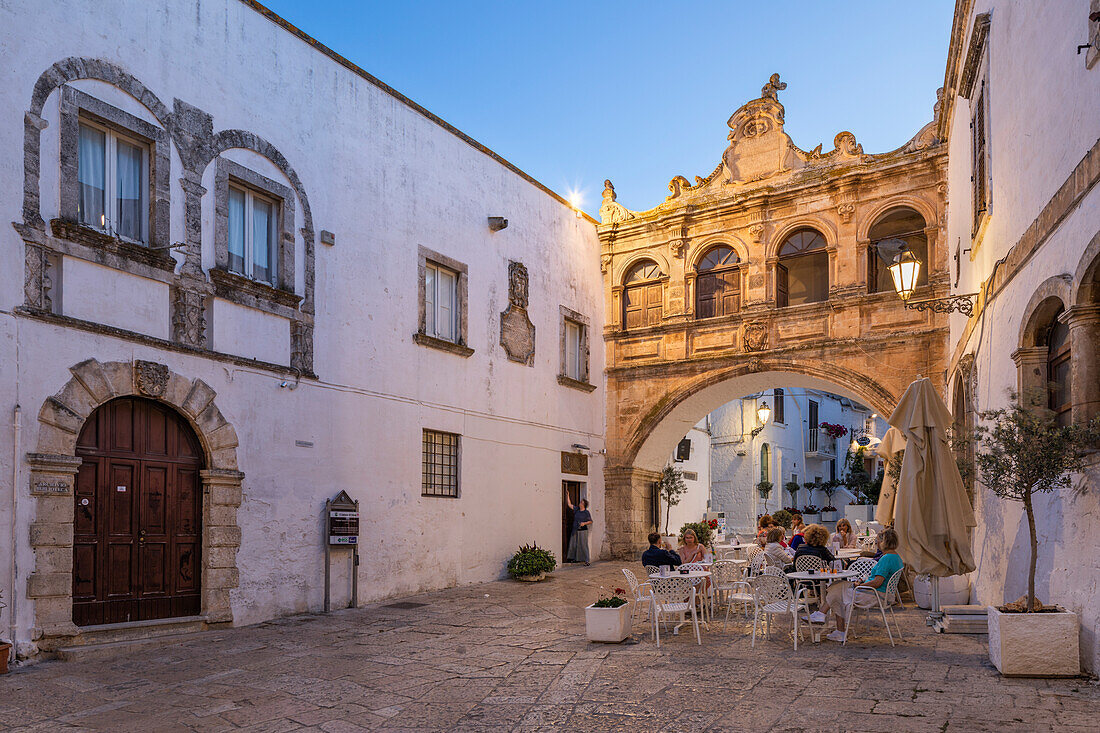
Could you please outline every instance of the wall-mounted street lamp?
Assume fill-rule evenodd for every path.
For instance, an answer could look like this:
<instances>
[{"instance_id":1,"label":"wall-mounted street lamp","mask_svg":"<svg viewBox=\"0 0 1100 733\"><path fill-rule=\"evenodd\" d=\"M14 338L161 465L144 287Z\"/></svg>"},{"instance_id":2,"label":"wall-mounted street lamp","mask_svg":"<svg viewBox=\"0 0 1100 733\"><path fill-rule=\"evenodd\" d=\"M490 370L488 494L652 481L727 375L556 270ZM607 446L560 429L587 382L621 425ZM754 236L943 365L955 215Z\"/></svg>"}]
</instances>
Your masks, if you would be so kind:
<instances>
[{"instance_id":1,"label":"wall-mounted street lamp","mask_svg":"<svg viewBox=\"0 0 1100 733\"><path fill-rule=\"evenodd\" d=\"M751 436L754 438L763 430L771 415L771 410L766 401L759 405L756 412L758 418L759 426L755 428L751 431Z\"/></svg>"},{"instance_id":2,"label":"wall-mounted street lamp","mask_svg":"<svg viewBox=\"0 0 1100 733\"><path fill-rule=\"evenodd\" d=\"M972 298L976 298L977 293L946 296L939 298L911 301L910 299L916 288L922 263L903 243L898 240L902 247L901 251L894 257L893 262L888 268L896 291L903 302L905 308L920 311L929 310L940 313L949 313L957 311L969 317L973 314L973 303Z\"/></svg>"}]
</instances>

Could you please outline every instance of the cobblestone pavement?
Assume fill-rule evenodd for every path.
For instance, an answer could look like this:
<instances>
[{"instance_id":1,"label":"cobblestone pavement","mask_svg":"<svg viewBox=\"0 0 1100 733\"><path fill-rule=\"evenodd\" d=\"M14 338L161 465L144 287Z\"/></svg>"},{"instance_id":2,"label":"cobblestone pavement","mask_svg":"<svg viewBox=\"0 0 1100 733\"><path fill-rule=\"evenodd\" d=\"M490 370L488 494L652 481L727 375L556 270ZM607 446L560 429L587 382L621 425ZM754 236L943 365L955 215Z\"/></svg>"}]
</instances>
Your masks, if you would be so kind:
<instances>
[{"instance_id":1,"label":"cobblestone pavement","mask_svg":"<svg viewBox=\"0 0 1100 733\"><path fill-rule=\"evenodd\" d=\"M596 598L601 587L622 586L621 563L598 563L590 568L567 566L539 585L501 581L405 598L429 605L401 611L379 605L322 616L298 616L249 627L198 634L186 642L107 661L46 662L19 669L0 680L0 730L221 731L495 730L748 731L1096 731L1100 708L1100 688L1086 680L1003 680L988 663L985 636L932 634L915 608L902 613L903 643L891 649L880 622L871 622L844 648L830 641L792 648L788 627L750 649L751 623L707 630L699 647L691 634L663 637L658 651L641 621L635 625L635 642L619 646L586 643L582 607Z\"/></svg>"}]
</instances>

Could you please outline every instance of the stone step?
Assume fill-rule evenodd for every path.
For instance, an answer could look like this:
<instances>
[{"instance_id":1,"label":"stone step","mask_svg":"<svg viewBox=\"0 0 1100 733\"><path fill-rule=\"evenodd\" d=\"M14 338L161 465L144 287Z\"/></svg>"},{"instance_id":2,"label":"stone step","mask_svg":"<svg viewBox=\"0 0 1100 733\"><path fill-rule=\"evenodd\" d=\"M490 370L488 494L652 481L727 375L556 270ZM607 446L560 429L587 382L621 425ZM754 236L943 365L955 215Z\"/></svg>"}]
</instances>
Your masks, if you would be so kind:
<instances>
[{"instance_id":1,"label":"stone step","mask_svg":"<svg viewBox=\"0 0 1100 733\"><path fill-rule=\"evenodd\" d=\"M69 662L84 661L98 661L123 656L144 650L173 645L196 639L196 633L186 633L163 635L158 635L150 637L89 644L59 648L56 655L60 660Z\"/></svg>"},{"instance_id":2,"label":"stone step","mask_svg":"<svg viewBox=\"0 0 1100 733\"><path fill-rule=\"evenodd\" d=\"M200 616L183 617L111 624L93 625L80 627L80 634L74 638L70 646L77 646L143 639L161 636L189 633L206 630L207 626L204 618Z\"/></svg>"}]
</instances>

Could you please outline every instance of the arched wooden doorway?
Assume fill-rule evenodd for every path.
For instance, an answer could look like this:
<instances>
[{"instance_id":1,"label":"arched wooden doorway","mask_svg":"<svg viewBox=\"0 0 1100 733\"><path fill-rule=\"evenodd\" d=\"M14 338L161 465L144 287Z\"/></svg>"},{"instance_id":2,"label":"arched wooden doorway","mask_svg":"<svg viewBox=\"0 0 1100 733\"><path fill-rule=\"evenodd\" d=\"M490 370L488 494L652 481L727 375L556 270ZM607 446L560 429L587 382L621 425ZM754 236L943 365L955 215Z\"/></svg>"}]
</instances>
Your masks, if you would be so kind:
<instances>
[{"instance_id":1,"label":"arched wooden doorway","mask_svg":"<svg viewBox=\"0 0 1100 733\"><path fill-rule=\"evenodd\" d=\"M197 615L200 611L201 537L202 496L199 471L203 468L203 451L191 426L176 411L155 401L127 396L103 404L88 417L77 440L76 454L83 459L76 477L73 554L73 622L79 626Z\"/></svg>"}]
</instances>

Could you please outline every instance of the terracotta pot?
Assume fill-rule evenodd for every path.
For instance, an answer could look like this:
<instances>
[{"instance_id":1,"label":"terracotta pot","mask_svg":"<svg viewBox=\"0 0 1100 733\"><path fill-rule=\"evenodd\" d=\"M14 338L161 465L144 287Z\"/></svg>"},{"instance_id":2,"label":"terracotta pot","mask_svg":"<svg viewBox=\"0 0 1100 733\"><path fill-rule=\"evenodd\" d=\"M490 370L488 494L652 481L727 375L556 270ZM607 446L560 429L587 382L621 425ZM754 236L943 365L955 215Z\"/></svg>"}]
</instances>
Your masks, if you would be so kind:
<instances>
[{"instance_id":1,"label":"terracotta pot","mask_svg":"<svg viewBox=\"0 0 1100 733\"><path fill-rule=\"evenodd\" d=\"M588 640L600 642L619 643L631 636L631 603L629 602L616 608L597 608L592 605L585 607L586 633Z\"/></svg>"},{"instance_id":2,"label":"terracotta pot","mask_svg":"<svg viewBox=\"0 0 1100 733\"><path fill-rule=\"evenodd\" d=\"M10 650L12 646L10 643L4 643L0 642L0 674L4 674L8 673L8 665Z\"/></svg>"},{"instance_id":3,"label":"terracotta pot","mask_svg":"<svg viewBox=\"0 0 1100 733\"><path fill-rule=\"evenodd\" d=\"M990 605L987 612L989 652L991 662L1005 676L1038 677L1072 677L1080 674L1078 619L1076 613L1065 611L1046 613L1004 613Z\"/></svg>"}]
</instances>

